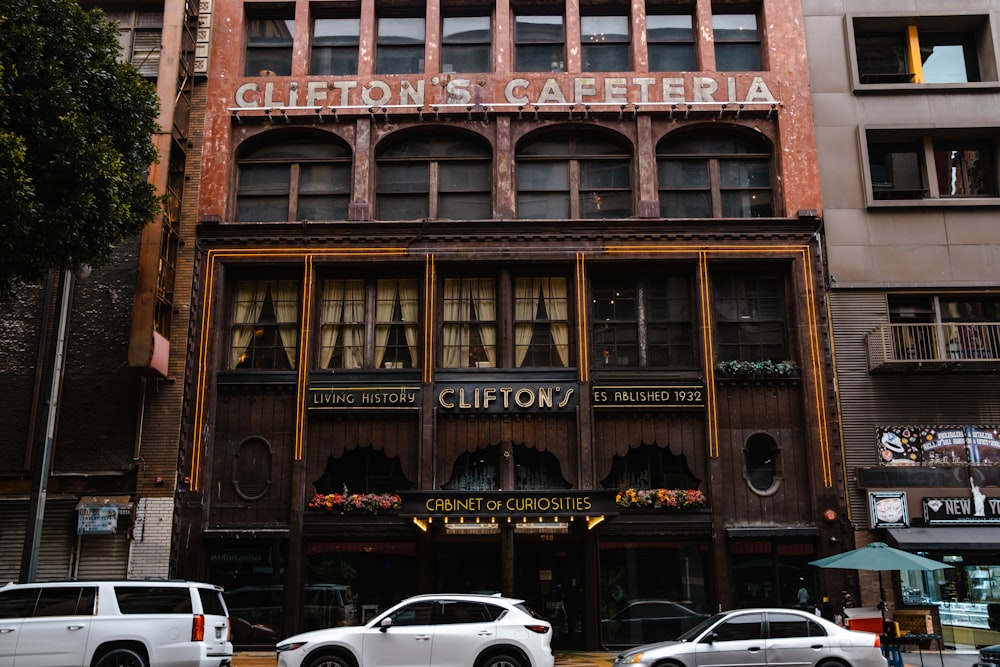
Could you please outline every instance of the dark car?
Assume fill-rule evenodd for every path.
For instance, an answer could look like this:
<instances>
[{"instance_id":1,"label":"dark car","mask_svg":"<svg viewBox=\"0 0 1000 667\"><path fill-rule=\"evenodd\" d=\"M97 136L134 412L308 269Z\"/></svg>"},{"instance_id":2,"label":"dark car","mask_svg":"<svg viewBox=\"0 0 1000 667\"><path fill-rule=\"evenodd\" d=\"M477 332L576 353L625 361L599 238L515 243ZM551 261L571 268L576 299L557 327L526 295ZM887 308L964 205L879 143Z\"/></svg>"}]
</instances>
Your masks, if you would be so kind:
<instances>
[{"instance_id":1,"label":"dark car","mask_svg":"<svg viewBox=\"0 0 1000 667\"><path fill-rule=\"evenodd\" d=\"M601 637L603 646L607 649L615 647L625 647L673 639L705 619L708 615L691 609L675 601L659 599L638 599L628 601L625 606L608 619L602 619Z\"/></svg>"}]
</instances>

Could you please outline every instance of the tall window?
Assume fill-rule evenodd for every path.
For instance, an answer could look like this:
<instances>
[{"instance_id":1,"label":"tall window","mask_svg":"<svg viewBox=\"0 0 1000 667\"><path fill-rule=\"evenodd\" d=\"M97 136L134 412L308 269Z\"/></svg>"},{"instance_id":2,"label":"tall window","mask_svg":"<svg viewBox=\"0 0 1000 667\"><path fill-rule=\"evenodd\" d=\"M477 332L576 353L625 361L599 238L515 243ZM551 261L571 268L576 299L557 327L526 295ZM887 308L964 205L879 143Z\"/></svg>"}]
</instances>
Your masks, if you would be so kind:
<instances>
[{"instance_id":1,"label":"tall window","mask_svg":"<svg viewBox=\"0 0 1000 667\"><path fill-rule=\"evenodd\" d=\"M689 14L647 14L646 27L649 70L653 72L671 72L694 71L698 69L697 65L693 23L693 17Z\"/></svg>"},{"instance_id":2,"label":"tall window","mask_svg":"<svg viewBox=\"0 0 1000 667\"><path fill-rule=\"evenodd\" d=\"M514 31L515 51L515 67L517 71L529 72L552 71L556 72L565 71L565 29L562 15L516 15Z\"/></svg>"},{"instance_id":3,"label":"tall window","mask_svg":"<svg viewBox=\"0 0 1000 667\"><path fill-rule=\"evenodd\" d=\"M515 367L569 367L569 335L567 282L565 278L522 277L515 280L514 306L515 310Z\"/></svg>"},{"instance_id":4,"label":"tall window","mask_svg":"<svg viewBox=\"0 0 1000 667\"><path fill-rule=\"evenodd\" d=\"M758 71L762 69L761 48L761 41L756 14L715 14L712 18L715 47L716 71Z\"/></svg>"},{"instance_id":5,"label":"tall window","mask_svg":"<svg viewBox=\"0 0 1000 667\"><path fill-rule=\"evenodd\" d=\"M888 296L889 317L892 327L893 344L898 358L912 358L931 359L940 358L942 353L953 359L967 359L1000 358L1000 298L981 294L960 294L924 295L905 294Z\"/></svg>"},{"instance_id":6,"label":"tall window","mask_svg":"<svg viewBox=\"0 0 1000 667\"><path fill-rule=\"evenodd\" d=\"M282 370L296 368L299 324L299 283L293 280L242 280L236 282L234 290L229 369Z\"/></svg>"},{"instance_id":7,"label":"tall window","mask_svg":"<svg viewBox=\"0 0 1000 667\"><path fill-rule=\"evenodd\" d=\"M404 74L421 73L424 69L425 18L408 17L406 18L379 18L377 24L378 33L377 37L376 74Z\"/></svg>"},{"instance_id":8,"label":"tall window","mask_svg":"<svg viewBox=\"0 0 1000 667\"><path fill-rule=\"evenodd\" d=\"M726 272L713 275L717 352L719 361L739 360L744 361L779 361L788 359L788 347L786 339L786 317L783 279L779 276L763 274L756 270L752 272Z\"/></svg>"},{"instance_id":9,"label":"tall window","mask_svg":"<svg viewBox=\"0 0 1000 667\"><path fill-rule=\"evenodd\" d=\"M630 41L628 16L608 16L581 16L581 44L582 70L592 72L621 72L630 70Z\"/></svg>"},{"instance_id":10,"label":"tall window","mask_svg":"<svg viewBox=\"0 0 1000 667\"><path fill-rule=\"evenodd\" d=\"M310 75L353 75L358 73L360 18L316 18L313 22L313 30Z\"/></svg>"},{"instance_id":11,"label":"tall window","mask_svg":"<svg viewBox=\"0 0 1000 667\"><path fill-rule=\"evenodd\" d=\"M492 215L491 151L485 142L455 136L429 137L408 135L379 148L377 153L376 192L377 218L383 220L408 220L430 218L461 220L490 219Z\"/></svg>"},{"instance_id":12,"label":"tall window","mask_svg":"<svg viewBox=\"0 0 1000 667\"><path fill-rule=\"evenodd\" d=\"M592 337L592 363L595 369L614 367L694 367L693 319L691 305L691 281L687 275L659 271L641 275L623 275L619 272L594 274L591 283L593 332Z\"/></svg>"},{"instance_id":13,"label":"tall window","mask_svg":"<svg viewBox=\"0 0 1000 667\"><path fill-rule=\"evenodd\" d=\"M442 348L441 366L447 368L495 367L497 363L496 340L496 281L491 278L446 278L444 282Z\"/></svg>"},{"instance_id":14,"label":"tall window","mask_svg":"<svg viewBox=\"0 0 1000 667\"><path fill-rule=\"evenodd\" d=\"M442 31L441 66L442 72L491 72L491 20L488 16L450 16L442 18Z\"/></svg>"},{"instance_id":15,"label":"tall window","mask_svg":"<svg viewBox=\"0 0 1000 667\"><path fill-rule=\"evenodd\" d=\"M525 143L517 151L518 218L575 219L624 218L632 215L631 162L631 149L624 141L609 135L603 136L592 129L585 133L567 130Z\"/></svg>"},{"instance_id":16,"label":"tall window","mask_svg":"<svg viewBox=\"0 0 1000 667\"><path fill-rule=\"evenodd\" d=\"M247 22L247 37L245 71L245 76L287 76L291 74L292 57L295 28L295 20L275 17L267 18L250 18Z\"/></svg>"},{"instance_id":17,"label":"tall window","mask_svg":"<svg viewBox=\"0 0 1000 667\"><path fill-rule=\"evenodd\" d=\"M119 24L119 41L122 52L122 58L136 67L144 77L156 77L158 73L163 20L161 9L148 11L139 10L105 11L107 18Z\"/></svg>"},{"instance_id":18,"label":"tall window","mask_svg":"<svg viewBox=\"0 0 1000 667\"><path fill-rule=\"evenodd\" d=\"M419 360L418 320L419 312L418 282L414 279L379 279L371 282L361 279L329 279L323 282L321 313L320 367L340 369L381 368L416 368ZM373 323L374 341L366 338L366 324Z\"/></svg>"},{"instance_id":19,"label":"tall window","mask_svg":"<svg viewBox=\"0 0 1000 667\"><path fill-rule=\"evenodd\" d=\"M854 20L855 44L860 84L912 83L964 83L981 81L980 45L991 43L988 20L981 16L953 16L949 17L922 17L918 20L898 17L859 17ZM919 53L919 63L914 57Z\"/></svg>"},{"instance_id":20,"label":"tall window","mask_svg":"<svg viewBox=\"0 0 1000 667\"><path fill-rule=\"evenodd\" d=\"M710 134L683 134L676 138L668 136L660 145L658 151L658 172L661 216L666 217L689 218L732 218L767 217L775 215L771 182L771 152L766 140L740 133L728 133L716 129Z\"/></svg>"},{"instance_id":21,"label":"tall window","mask_svg":"<svg viewBox=\"0 0 1000 667\"><path fill-rule=\"evenodd\" d=\"M239 176L238 180L237 221L294 221L305 220L322 221L346 219L350 197L351 175L351 154L344 144L331 142L326 134L293 135L290 139L250 148L238 160Z\"/></svg>"}]
</instances>

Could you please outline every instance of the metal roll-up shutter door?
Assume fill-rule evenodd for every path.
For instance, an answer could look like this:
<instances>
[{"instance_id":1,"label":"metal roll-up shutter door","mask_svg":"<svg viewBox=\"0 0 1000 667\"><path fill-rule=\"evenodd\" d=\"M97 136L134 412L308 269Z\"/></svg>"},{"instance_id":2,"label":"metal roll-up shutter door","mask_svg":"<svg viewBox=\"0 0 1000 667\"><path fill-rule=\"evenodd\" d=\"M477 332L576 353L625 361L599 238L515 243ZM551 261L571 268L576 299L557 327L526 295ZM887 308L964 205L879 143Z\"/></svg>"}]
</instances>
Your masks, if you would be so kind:
<instances>
[{"instance_id":1,"label":"metal roll-up shutter door","mask_svg":"<svg viewBox=\"0 0 1000 667\"><path fill-rule=\"evenodd\" d=\"M129 549L128 531L120 529L115 535L85 535L80 537L80 552L78 565L77 578L82 579L121 579L127 577Z\"/></svg>"},{"instance_id":2,"label":"metal roll-up shutter door","mask_svg":"<svg viewBox=\"0 0 1000 667\"><path fill-rule=\"evenodd\" d=\"M62 580L72 576L71 565L75 546L77 517L76 500L56 500L50 499L46 501L39 551L37 574L37 581Z\"/></svg>"},{"instance_id":3,"label":"metal roll-up shutter door","mask_svg":"<svg viewBox=\"0 0 1000 667\"><path fill-rule=\"evenodd\" d=\"M23 550L28 504L28 500L2 500L0 504L0 584L13 581L18 581L20 576L20 566Z\"/></svg>"}]
</instances>

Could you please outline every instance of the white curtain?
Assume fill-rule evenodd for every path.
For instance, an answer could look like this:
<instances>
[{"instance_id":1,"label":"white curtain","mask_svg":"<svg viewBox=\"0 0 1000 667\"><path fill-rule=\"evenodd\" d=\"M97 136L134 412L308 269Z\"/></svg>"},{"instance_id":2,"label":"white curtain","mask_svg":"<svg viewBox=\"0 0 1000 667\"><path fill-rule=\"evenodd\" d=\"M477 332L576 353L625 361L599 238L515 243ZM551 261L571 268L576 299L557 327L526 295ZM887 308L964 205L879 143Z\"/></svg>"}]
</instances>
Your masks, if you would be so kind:
<instances>
[{"instance_id":1,"label":"white curtain","mask_svg":"<svg viewBox=\"0 0 1000 667\"><path fill-rule=\"evenodd\" d=\"M416 280L399 280L398 287L403 323L405 335L414 367L418 366L420 362L418 354L418 316L419 312L418 291L418 284Z\"/></svg>"},{"instance_id":2,"label":"white curtain","mask_svg":"<svg viewBox=\"0 0 1000 667\"><path fill-rule=\"evenodd\" d=\"M375 356L375 367L380 368L382 364L391 327L394 308L399 292L398 280L381 279L377 281L376 296Z\"/></svg>"},{"instance_id":3,"label":"white curtain","mask_svg":"<svg viewBox=\"0 0 1000 667\"><path fill-rule=\"evenodd\" d=\"M362 368L364 360L364 285L362 280L327 280L324 285L321 331L321 359L322 367L329 367L333 354L339 343L343 350L343 368L351 369Z\"/></svg>"},{"instance_id":4,"label":"white curtain","mask_svg":"<svg viewBox=\"0 0 1000 667\"><path fill-rule=\"evenodd\" d=\"M474 291L472 295L475 307L476 318L479 323L479 334L487 359L492 367L496 367L496 352L495 348L496 336L496 290L494 281L490 279L480 279L471 281Z\"/></svg>"},{"instance_id":5,"label":"white curtain","mask_svg":"<svg viewBox=\"0 0 1000 667\"><path fill-rule=\"evenodd\" d=\"M298 285L296 281L272 281L271 286L271 295L278 325L278 330L290 368L296 368L297 362L298 316Z\"/></svg>"},{"instance_id":6,"label":"white curtain","mask_svg":"<svg viewBox=\"0 0 1000 667\"><path fill-rule=\"evenodd\" d=\"M450 278L444 280L443 318L444 322L443 329L442 366L446 368L459 368L468 365L462 362L468 358L468 325L465 321L468 311L468 304L464 297L463 289L467 289L463 280ZM463 318L463 305L465 314Z\"/></svg>"},{"instance_id":7,"label":"white curtain","mask_svg":"<svg viewBox=\"0 0 1000 667\"><path fill-rule=\"evenodd\" d=\"M515 357L516 367L521 367L528 353L534 332L534 322L541 304L544 300L551 335L562 367L569 367L569 342L567 284L565 278L518 278L515 287Z\"/></svg>"},{"instance_id":8,"label":"white curtain","mask_svg":"<svg viewBox=\"0 0 1000 667\"><path fill-rule=\"evenodd\" d=\"M267 281L239 281L236 286L234 321L229 367L233 369L237 368L245 356L247 350L253 338L255 327L260 315L267 293L268 285Z\"/></svg>"}]
</instances>

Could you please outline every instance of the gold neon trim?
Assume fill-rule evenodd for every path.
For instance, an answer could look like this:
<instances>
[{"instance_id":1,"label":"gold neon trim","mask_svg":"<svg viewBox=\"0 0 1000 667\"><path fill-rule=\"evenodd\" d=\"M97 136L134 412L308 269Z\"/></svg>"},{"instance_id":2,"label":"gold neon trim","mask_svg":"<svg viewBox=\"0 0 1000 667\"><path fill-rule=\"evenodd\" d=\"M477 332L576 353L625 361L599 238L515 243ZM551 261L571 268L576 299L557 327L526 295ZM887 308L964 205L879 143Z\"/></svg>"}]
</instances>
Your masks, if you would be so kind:
<instances>
[{"instance_id":1,"label":"gold neon trim","mask_svg":"<svg viewBox=\"0 0 1000 667\"><path fill-rule=\"evenodd\" d=\"M584 383L589 381L590 375L588 360L589 336L585 315L588 311L587 306L586 274L585 253L577 253L575 270L577 325L578 345L578 371L580 381Z\"/></svg>"},{"instance_id":2,"label":"gold neon trim","mask_svg":"<svg viewBox=\"0 0 1000 667\"><path fill-rule=\"evenodd\" d=\"M313 259L311 255L306 257L304 274L303 278L301 312L300 318L298 370L296 394L297 398L295 432L294 437L294 460L299 461L304 457L304 444L307 398L309 359L309 347L311 324L311 309L312 299L308 297L312 294L314 280Z\"/></svg>"},{"instance_id":3,"label":"gold neon trim","mask_svg":"<svg viewBox=\"0 0 1000 667\"><path fill-rule=\"evenodd\" d=\"M424 309L425 313L423 339L423 371L422 375L424 384L430 384L433 380L434 350L433 324L435 320L435 301L434 294L436 279L434 255L428 255L425 259L424 282Z\"/></svg>"},{"instance_id":4,"label":"gold neon trim","mask_svg":"<svg viewBox=\"0 0 1000 667\"><path fill-rule=\"evenodd\" d=\"M698 279L702 328L703 352L703 358L706 377L705 387L706 391L706 424L709 457L719 457L719 427L717 399L715 388L713 357L714 344L711 314L707 254L701 251L698 257Z\"/></svg>"}]
</instances>

